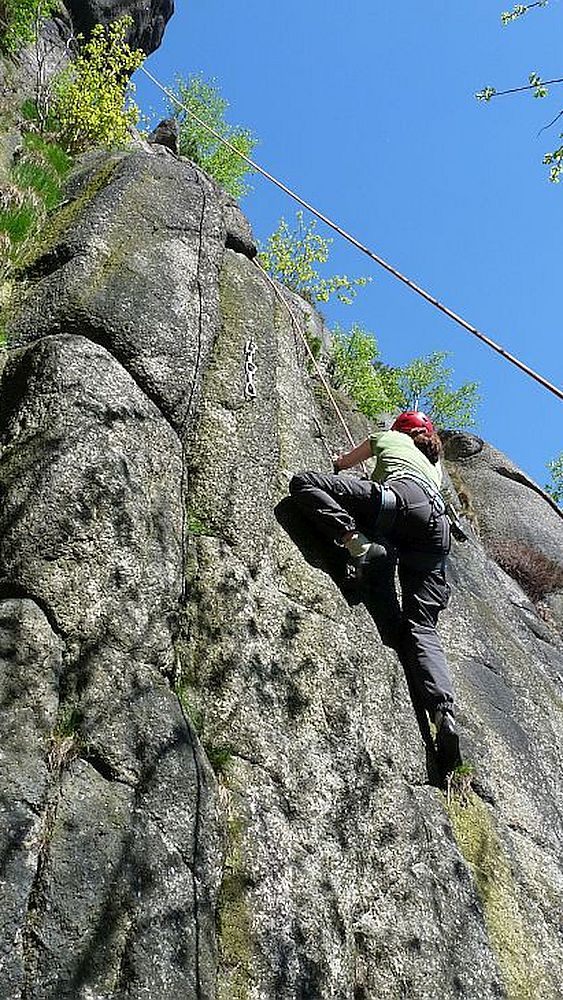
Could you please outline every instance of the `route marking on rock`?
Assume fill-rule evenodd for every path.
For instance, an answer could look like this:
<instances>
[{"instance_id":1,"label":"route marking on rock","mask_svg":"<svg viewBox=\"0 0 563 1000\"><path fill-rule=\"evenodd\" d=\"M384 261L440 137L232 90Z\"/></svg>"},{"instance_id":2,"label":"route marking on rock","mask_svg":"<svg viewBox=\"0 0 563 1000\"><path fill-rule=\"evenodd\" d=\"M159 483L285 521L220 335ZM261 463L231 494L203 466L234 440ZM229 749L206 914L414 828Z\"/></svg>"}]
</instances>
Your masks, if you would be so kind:
<instances>
[{"instance_id":1,"label":"route marking on rock","mask_svg":"<svg viewBox=\"0 0 563 1000\"><path fill-rule=\"evenodd\" d=\"M257 394L254 378L257 368L254 360L257 349L257 344L250 338L245 341L245 377L244 396L245 400L252 400L256 398Z\"/></svg>"}]
</instances>

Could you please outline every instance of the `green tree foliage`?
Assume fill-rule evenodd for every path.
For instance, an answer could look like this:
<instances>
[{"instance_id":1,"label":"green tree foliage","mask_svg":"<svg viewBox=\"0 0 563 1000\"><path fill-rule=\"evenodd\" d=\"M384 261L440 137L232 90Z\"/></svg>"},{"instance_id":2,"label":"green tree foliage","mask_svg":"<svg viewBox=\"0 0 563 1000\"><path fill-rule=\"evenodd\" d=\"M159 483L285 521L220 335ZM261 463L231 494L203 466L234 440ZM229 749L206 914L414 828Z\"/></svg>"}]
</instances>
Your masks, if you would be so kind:
<instances>
[{"instance_id":1,"label":"green tree foliage","mask_svg":"<svg viewBox=\"0 0 563 1000\"><path fill-rule=\"evenodd\" d=\"M546 484L546 490L559 505L563 505L563 451L554 459L548 463L548 467L551 477L550 483Z\"/></svg>"},{"instance_id":2,"label":"green tree foliage","mask_svg":"<svg viewBox=\"0 0 563 1000\"><path fill-rule=\"evenodd\" d=\"M0 0L0 47L5 53L14 54L25 45L34 41L38 27L42 19L48 17L58 6L58 0Z\"/></svg>"},{"instance_id":3,"label":"green tree foliage","mask_svg":"<svg viewBox=\"0 0 563 1000\"><path fill-rule=\"evenodd\" d=\"M468 428L475 426L475 415L479 400L478 385L474 382L466 383L456 389L452 385L453 370L445 364L448 353L436 352L424 357L416 358L404 367L392 367L382 362L376 338L355 324L349 334L339 330L334 335L331 354L332 375L335 386L348 393L363 414L373 419L381 415L409 409L420 409L428 414L440 429Z\"/></svg>"},{"instance_id":4,"label":"green tree foliage","mask_svg":"<svg viewBox=\"0 0 563 1000\"><path fill-rule=\"evenodd\" d=\"M228 124L224 117L230 105L220 93L215 80L207 81L199 74L187 78L177 77L174 93L177 101L169 101L169 111L178 120L180 153L190 159L208 173L234 197L240 198L250 190L244 178L252 170L237 153L225 146L202 125L195 121L189 112L193 113L222 138L228 141L239 152L249 157L258 141L248 129ZM180 108L179 104L184 105L187 111Z\"/></svg>"},{"instance_id":5,"label":"green tree foliage","mask_svg":"<svg viewBox=\"0 0 563 1000\"><path fill-rule=\"evenodd\" d=\"M326 278L319 273L318 266L327 263L332 239L323 237L316 232L316 220L312 218L305 223L303 211L297 211L296 216L296 225L292 230L282 217L276 230L269 238L265 247L259 255L259 260L269 275L299 294L312 304L319 302L327 302L333 294L343 303L351 304L357 293L357 288L365 285L372 279L363 277L351 279L346 276L337 275Z\"/></svg>"},{"instance_id":6,"label":"green tree foliage","mask_svg":"<svg viewBox=\"0 0 563 1000\"><path fill-rule=\"evenodd\" d=\"M332 338L330 367L335 387L347 393L355 402L361 412L373 419L384 413L389 413L402 408L403 397L399 387L395 371L382 363L376 338L355 323L348 334L339 328L335 330Z\"/></svg>"},{"instance_id":7,"label":"green tree foliage","mask_svg":"<svg viewBox=\"0 0 563 1000\"><path fill-rule=\"evenodd\" d=\"M478 382L466 382L456 389L452 386L453 369L446 364L446 359L450 356L448 352L434 352L427 356L415 359L403 368L396 369L398 376L398 382L404 401L402 408L420 409L429 414L436 425L442 429L457 429L474 427L476 410L480 400Z\"/></svg>"},{"instance_id":8,"label":"green tree foliage","mask_svg":"<svg viewBox=\"0 0 563 1000\"><path fill-rule=\"evenodd\" d=\"M55 121L58 140L68 151L74 154L95 146L115 148L127 143L130 128L136 126L140 115L139 109L130 96L135 86L129 82L131 74L142 65L145 57L141 50L132 50L126 39L131 17L121 17L106 27L100 24L94 26L90 39L83 45L77 58L60 76L54 87L51 115Z\"/></svg>"}]
</instances>

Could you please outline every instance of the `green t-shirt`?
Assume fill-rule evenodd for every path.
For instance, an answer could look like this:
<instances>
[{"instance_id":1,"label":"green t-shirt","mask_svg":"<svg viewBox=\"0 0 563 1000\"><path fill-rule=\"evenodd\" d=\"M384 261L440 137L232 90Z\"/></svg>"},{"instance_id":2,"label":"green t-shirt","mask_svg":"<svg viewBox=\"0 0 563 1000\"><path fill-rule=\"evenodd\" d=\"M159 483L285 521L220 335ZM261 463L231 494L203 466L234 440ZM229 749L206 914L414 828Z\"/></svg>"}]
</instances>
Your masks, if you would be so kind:
<instances>
[{"instance_id":1,"label":"green t-shirt","mask_svg":"<svg viewBox=\"0 0 563 1000\"><path fill-rule=\"evenodd\" d=\"M426 480L435 488L439 490L442 483L442 471L440 463L433 465L425 455L418 449L409 435L396 431L390 430L376 433L370 436L372 455L376 458L377 462L371 478L377 482L383 482L391 478L410 473Z\"/></svg>"}]
</instances>

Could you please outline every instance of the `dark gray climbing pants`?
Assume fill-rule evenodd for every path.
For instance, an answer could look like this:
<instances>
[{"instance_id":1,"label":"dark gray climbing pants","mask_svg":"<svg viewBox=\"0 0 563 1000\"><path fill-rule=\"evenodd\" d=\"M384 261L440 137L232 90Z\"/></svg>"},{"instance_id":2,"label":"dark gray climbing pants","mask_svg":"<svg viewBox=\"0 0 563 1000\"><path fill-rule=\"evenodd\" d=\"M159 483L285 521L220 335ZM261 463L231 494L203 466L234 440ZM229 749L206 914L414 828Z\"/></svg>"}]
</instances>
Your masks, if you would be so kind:
<instances>
[{"instance_id":1,"label":"dark gray climbing pants","mask_svg":"<svg viewBox=\"0 0 563 1000\"><path fill-rule=\"evenodd\" d=\"M388 483L398 498L397 518L387 537L396 550L407 646L406 654L411 675L426 708L432 717L438 707L453 707L454 697L453 688L444 652L436 628L439 613L446 607L450 592L445 576L445 557L449 549L449 526L444 514L436 513L430 496L413 480L405 478ZM358 530L373 540L378 537L377 520L381 505L381 486L377 483L355 477L303 472L293 477L290 483L290 492L296 505L326 537L339 544L346 532Z\"/></svg>"}]
</instances>

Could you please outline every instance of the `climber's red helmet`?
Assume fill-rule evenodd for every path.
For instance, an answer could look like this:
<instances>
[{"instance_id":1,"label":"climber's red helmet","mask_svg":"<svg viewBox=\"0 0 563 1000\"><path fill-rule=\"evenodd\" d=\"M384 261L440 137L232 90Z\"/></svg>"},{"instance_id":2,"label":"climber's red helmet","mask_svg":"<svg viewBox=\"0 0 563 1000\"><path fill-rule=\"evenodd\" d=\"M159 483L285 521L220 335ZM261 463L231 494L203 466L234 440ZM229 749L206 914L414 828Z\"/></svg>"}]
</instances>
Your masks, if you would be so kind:
<instances>
[{"instance_id":1,"label":"climber's red helmet","mask_svg":"<svg viewBox=\"0 0 563 1000\"><path fill-rule=\"evenodd\" d=\"M392 425L391 430L398 431L403 433L410 434L412 430L419 429L424 430L431 434L434 432L434 427L429 417L420 411L407 411L402 413L397 417Z\"/></svg>"}]
</instances>

